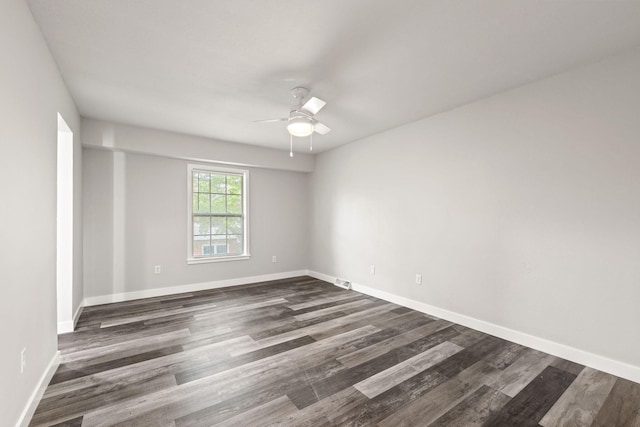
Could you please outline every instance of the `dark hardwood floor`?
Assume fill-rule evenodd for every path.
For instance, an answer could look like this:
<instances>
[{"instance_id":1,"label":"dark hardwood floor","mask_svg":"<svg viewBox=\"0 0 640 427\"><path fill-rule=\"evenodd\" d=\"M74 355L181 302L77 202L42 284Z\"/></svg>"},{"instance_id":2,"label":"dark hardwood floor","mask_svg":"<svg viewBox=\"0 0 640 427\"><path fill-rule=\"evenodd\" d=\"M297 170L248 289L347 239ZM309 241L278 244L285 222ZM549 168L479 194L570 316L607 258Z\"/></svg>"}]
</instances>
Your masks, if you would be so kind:
<instances>
[{"instance_id":1,"label":"dark hardwood floor","mask_svg":"<svg viewBox=\"0 0 640 427\"><path fill-rule=\"evenodd\" d=\"M30 425L104 426L109 425L153 426L261 426L265 425L304 426L371 425L386 426L640 426L640 385L418 312L307 277L84 308L76 332L59 336L62 363L51 380Z\"/></svg>"}]
</instances>

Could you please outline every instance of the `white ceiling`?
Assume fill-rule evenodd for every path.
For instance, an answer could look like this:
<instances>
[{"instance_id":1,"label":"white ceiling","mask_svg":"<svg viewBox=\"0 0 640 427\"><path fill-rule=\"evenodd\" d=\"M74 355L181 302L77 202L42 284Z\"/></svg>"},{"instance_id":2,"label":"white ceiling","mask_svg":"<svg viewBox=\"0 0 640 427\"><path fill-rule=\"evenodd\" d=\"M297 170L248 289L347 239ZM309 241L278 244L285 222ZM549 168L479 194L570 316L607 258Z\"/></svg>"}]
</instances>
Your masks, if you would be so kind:
<instances>
[{"instance_id":1,"label":"white ceiling","mask_svg":"<svg viewBox=\"0 0 640 427\"><path fill-rule=\"evenodd\" d=\"M297 85L311 88L312 94L328 102L317 118L332 128L332 133L314 138L314 150L321 151L476 100L640 45L640 1L481 0L475 1L427 0L92 0L27 0L83 116L287 150L289 141L283 123L256 124L254 120L287 116L293 100L289 90Z\"/></svg>"}]
</instances>

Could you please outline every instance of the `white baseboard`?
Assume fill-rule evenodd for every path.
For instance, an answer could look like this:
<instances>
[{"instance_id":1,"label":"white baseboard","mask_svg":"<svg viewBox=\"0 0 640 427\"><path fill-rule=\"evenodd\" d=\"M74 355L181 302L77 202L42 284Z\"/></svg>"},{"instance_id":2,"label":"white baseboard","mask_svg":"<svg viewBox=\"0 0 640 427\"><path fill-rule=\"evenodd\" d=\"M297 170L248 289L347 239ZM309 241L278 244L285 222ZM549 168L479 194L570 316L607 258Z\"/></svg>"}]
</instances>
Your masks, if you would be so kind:
<instances>
[{"instance_id":1,"label":"white baseboard","mask_svg":"<svg viewBox=\"0 0 640 427\"><path fill-rule=\"evenodd\" d=\"M83 307L83 302L78 307L75 312L72 320L66 321L58 322L57 331L58 334L73 332L77 323Z\"/></svg>"},{"instance_id":2,"label":"white baseboard","mask_svg":"<svg viewBox=\"0 0 640 427\"><path fill-rule=\"evenodd\" d=\"M38 384L32 393L15 427L26 427L28 426L43 395L60 362L60 353L58 350L53 356L41 377Z\"/></svg>"},{"instance_id":3,"label":"white baseboard","mask_svg":"<svg viewBox=\"0 0 640 427\"><path fill-rule=\"evenodd\" d=\"M66 333L73 332L74 328L74 324L73 320L67 320L69 321L64 321L58 322L57 327L57 333L60 334Z\"/></svg>"},{"instance_id":4,"label":"white baseboard","mask_svg":"<svg viewBox=\"0 0 640 427\"><path fill-rule=\"evenodd\" d=\"M366 286L352 282L352 290L375 297L453 322L524 346L528 347L605 372L636 382L640 384L640 367L632 365L532 335L437 307ZM336 278L331 276L313 271L309 271L308 275L333 284Z\"/></svg>"},{"instance_id":5,"label":"white baseboard","mask_svg":"<svg viewBox=\"0 0 640 427\"><path fill-rule=\"evenodd\" d=\"M83 302L82 306L90 306L110 303L127 301L145 298L164 296L180 293L192 292L234 286L260 282L284 279L294 277L308 275L308 270L294 271L230 279L199 283L152 289L91 297L86 297Z\"/></svg>"},{"instance_id":6,"label":"white baseboard","mask_svg":"<svg viewBox=\"0 0 640 427\"><path fill-rule=\"evenodd\" d=\"M82 312L82 310L84 306L82 302L81 302L77 308L74 314L73 318L73 322L72 331L75 330L77 323Z\"/></svg>"}]
</instances>

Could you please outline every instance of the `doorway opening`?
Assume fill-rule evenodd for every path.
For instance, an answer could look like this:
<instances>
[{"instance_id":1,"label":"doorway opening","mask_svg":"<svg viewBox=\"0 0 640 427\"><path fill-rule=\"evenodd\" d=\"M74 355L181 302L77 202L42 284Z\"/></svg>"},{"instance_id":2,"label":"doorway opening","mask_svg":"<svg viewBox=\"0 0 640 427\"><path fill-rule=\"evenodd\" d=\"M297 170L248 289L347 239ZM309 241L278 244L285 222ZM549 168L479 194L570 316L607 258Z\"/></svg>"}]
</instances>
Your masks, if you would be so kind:
<instances>
[{"instance_id":1,"label":"doorway opening","mask_svg":"<svg viewBox=\"0 0 640 427\"><path fill-rule=\"evenodd\" d=\"M73 302L73 275L74 271L73 256L73 190L73 133L60 114L58 114L57 155L57 246L56 254L57 311L58 333L72 332L74 328L74 322L72 310Z\"/></svg>"}]
</instances>

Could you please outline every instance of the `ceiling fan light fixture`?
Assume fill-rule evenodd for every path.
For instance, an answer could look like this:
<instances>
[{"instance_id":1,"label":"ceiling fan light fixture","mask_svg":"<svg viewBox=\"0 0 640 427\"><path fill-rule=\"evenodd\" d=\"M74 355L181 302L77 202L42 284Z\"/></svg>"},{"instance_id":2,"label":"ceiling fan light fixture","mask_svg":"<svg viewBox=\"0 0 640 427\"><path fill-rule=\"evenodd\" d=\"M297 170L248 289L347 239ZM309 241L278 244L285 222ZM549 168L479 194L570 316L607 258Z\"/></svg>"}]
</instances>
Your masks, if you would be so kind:
<instances>
[{"instance_id":1,"label":"ceiling fan light fixture","mask_svg":"<svg viewBox=\"0 0 640 427\"><path fill-rule=\"evenodd\" d=\"M303 117L294 117L289 120L287 127L288 132L292 135L298 137L304 137L308 136L312 134L314 130L314 126L311 120L307 118Z\"/></svg>"}]
</instances>

